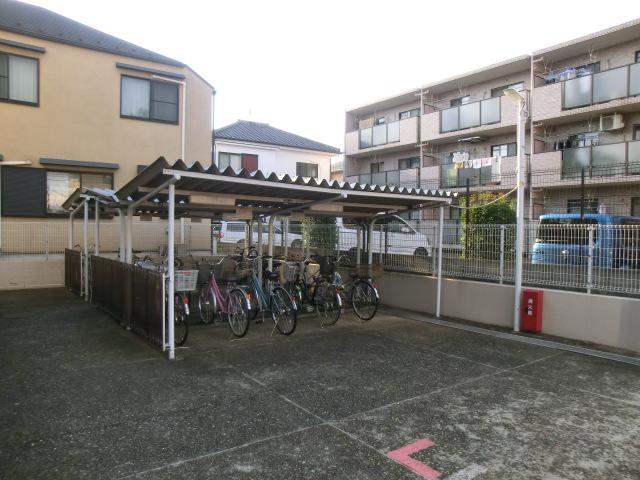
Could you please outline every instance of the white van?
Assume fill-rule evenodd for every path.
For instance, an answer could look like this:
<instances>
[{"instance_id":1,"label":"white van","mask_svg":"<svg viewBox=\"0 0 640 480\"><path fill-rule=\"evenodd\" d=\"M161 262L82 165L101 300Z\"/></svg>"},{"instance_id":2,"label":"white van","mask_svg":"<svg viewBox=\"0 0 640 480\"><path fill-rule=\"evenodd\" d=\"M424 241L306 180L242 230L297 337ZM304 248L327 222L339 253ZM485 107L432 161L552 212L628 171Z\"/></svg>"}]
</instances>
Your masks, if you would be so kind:
<instances>
[{"instance_id":1,"label":"white van","mask_svg":"<svg viewBox=\"0 0 640 480\"><path fill-rule=\"evenodd\" d=\"M386 241L386 252L390 254L395 254L428 256L432 256L432 248L431 243L426 235L417 231L402 218L396 215L393 215L377 222L372 241L373 253L379 253L382 245L383 253L385 250L385 241L384 234L379 233L377 225L384 224L388 233ZM336 218L339 229L340 237L340 250L347 251L357 248L356 226L344 224L342 218Z\"/></svg>"},{"instance_id":2,"label":"white van","mask_svg":"<svg viewBox=\"0 0 640 480\"><path fill-rule=\"evenodd\" d=\"M247 223L242 221L223 221L214 226L214 233L219 234L220 242L225 243L234 243L244 245ZM302 235L289 232L286 237L288 246L294 248L302 248ZM278 221L274 223L274 246L279 246L283 245L283 233ZM268 223L262 223L262 243L267 246L268 240ZM254 221L252 238L252 244L257 244L258 240L258 232L259 224Z\"/></svg>"}]
</instances>

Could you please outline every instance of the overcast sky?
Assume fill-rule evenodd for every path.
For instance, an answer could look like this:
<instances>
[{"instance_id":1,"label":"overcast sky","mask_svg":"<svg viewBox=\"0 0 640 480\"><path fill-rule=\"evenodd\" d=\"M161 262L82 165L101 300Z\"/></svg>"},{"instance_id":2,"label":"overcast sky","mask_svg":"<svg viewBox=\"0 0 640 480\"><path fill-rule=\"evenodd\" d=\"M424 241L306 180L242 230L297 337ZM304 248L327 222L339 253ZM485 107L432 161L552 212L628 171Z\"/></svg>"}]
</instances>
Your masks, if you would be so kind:
<instances>
[{"instance_id":1,"label":"overcast sky","mask_svg":"<svg viewBox=\"0 0 640 480\"><path fill-rule=\"evenodd\" d=\"M240 0L219 1L189 0L167 2L160 0L29 0L34 3L116 36L186 63L217 88L215 111L215 128L240 119L261 121L343 149L344 110L437 80L516 56L640 17L640 0L538 0L534 2L486 1L324 0L320 1Z\"/></svg>"}]
</instances>

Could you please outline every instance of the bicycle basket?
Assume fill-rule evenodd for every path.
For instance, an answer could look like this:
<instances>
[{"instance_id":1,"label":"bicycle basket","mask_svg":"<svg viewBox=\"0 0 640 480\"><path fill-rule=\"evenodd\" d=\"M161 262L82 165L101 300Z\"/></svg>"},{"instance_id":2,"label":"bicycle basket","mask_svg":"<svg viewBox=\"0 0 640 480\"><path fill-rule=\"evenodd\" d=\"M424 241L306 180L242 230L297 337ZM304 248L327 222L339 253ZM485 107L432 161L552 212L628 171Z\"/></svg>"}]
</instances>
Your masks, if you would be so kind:
<instances>
[{"instance_id":1,"label":"bicycle basket","mask_svg":"<svg viewBox=\"0 0 640 480\"><path fill-rule=\"evenodd\" d=\"M298 262L282 262L280 266L281 280L282 283L294 282L298 276L299 266Z\"/></svg>"},{"instance_id":2,"label":"bicycle basket","mask_svg":"<svg viewBox=\"0 0 640 480\"><path fill-rule=\"evenodd\" d=\"M198 276L199 270L180 270L175 272L174 276L175 282L175 291L192 291L196 290Z\"/></svg>"}]
</instances>

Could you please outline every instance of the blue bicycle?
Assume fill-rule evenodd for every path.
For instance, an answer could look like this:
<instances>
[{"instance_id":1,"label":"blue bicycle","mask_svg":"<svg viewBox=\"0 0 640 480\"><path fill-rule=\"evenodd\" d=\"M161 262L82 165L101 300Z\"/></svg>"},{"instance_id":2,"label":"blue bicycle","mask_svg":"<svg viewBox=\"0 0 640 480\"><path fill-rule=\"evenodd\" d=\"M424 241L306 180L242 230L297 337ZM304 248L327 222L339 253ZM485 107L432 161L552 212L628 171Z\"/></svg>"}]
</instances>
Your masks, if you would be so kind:
<instances>
[{"instance_id":1,"label":"blue bicycle","mask_svg":"<svg viewBox=\"0 0 640 480\"><path fill-rule=\"evenodd\" d=\"M293 333L297 324L297 308L290 295L279 283L279 275L277 272L263 271L264 287L260 282L257 273L259 268L261 268L263 259L271 258L266 256L253 256L243 261L250 264L251 273L247 278L245 287L249 293L251 307L250 312L254 315L254 319L258 311L264 312L269 310L275 325L279 332L285 335L289 335Z\"/></svg>"}]
</instances>

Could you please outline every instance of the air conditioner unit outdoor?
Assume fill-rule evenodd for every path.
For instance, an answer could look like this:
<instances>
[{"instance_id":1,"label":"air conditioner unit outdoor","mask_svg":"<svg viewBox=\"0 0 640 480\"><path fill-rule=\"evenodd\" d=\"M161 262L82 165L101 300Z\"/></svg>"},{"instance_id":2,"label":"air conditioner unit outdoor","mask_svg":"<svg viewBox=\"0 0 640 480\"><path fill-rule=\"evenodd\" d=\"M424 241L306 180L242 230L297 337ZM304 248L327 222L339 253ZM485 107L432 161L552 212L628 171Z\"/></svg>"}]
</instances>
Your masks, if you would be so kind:
<instances>
[{"instance_id":1,"label":"air conditioner unit outdoor","mask_svg":"<svg viewBox=\"0 0 640 480\"><path fill-rule=\"evenodd\" d=\"M624 126L623 118L622 114L614 114L610 115L600 115L600 130L605 131L618 130L623 128Z\"/></svg>"}]
</instances>

